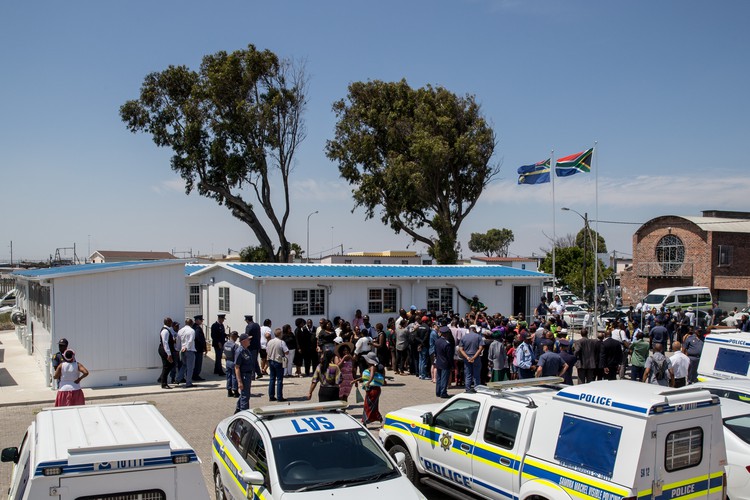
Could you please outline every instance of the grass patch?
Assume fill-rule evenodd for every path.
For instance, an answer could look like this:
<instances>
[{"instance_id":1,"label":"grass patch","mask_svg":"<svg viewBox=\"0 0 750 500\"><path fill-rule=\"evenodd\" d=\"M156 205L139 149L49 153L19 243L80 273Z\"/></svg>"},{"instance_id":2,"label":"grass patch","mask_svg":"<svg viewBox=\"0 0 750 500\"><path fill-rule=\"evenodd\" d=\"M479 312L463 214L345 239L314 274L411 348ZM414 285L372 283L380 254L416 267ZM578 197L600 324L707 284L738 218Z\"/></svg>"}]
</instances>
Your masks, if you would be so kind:
<instances>
[{"instance_id":1,"label":"grass patch","mask_svg":"<svg viewBox=\"0 0 750 500\"><path fill-rule=\"evenodd\" d=\"M14 329L15 327L11 321L10 319L11 313L11 311L8 311L8 312L0 314L0 330L7 330Z\"/></svg>"}]
</instances>

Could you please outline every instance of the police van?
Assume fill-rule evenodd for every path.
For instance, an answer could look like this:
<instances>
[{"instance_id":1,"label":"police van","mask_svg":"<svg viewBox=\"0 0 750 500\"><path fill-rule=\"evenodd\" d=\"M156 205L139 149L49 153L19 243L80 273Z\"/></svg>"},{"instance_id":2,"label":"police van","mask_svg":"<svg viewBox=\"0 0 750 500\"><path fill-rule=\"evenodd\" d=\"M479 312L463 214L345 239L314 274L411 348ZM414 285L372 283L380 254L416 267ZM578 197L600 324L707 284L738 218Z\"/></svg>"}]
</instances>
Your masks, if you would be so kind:
<instances>
[{"instance_id":1,"label":"police van","mask_svg":"<svg viewBox=\"0 0 750 500\"><path fill-rule=\"evenodd\" d=\"M144 500L209 499L200 467L200 461L192 447L152 405L144 403L74 406L45 409L39 412L24 436L20 446L2 449L2 462L15 462L8 496L9 500L29 500L47 498L62 500L73 499L121 499Z\"/></svg>"},{"instance_id":2,"label":"police van","mask_svg":"<svg viewBox=\"0 0 750 500\"><path fill-rule=\"evenodd\" d=\"M712 297L710 289L707 287L689 286L691 287L677 287L653 289L644 299L644 304L649 310L653 308L659 309L666 308L674 309L678 307L685 310L689 307L699 310L706 311L712 309Z\"/></svg>"},{"instance_id":3,"label":"police van","mask_svg":"<svg viewBox=\"0 0 750 500\"><path fill-rule=\"evenodd\" d=\"M750 379L750 332L743 332L737 329L731 329L713 328L709 334L704 337L704 343L698 366L698 380L705 381L715 379Z\"/></svg>"},{"instance_id":4,"label":"police van","mask_svg":"<svg viewBox=\"0 0 750 500\"><path fill-rule=\"evenodd\" d=\"M724 499L726 482L724 470L726 459L719 398L704 390L688 388L674 389L624 380L595 382L574 386L561 385L561 378L546 377L537 379L491 383L491 387L478 387L476 393L461 393L444 403L409 407L387 414L379 436L390 453L404 453L404 470L413 482L426 484L454 497L470 499L553 500L583 499L602 500L663 500Z\"/></svg>"}]
</instances>

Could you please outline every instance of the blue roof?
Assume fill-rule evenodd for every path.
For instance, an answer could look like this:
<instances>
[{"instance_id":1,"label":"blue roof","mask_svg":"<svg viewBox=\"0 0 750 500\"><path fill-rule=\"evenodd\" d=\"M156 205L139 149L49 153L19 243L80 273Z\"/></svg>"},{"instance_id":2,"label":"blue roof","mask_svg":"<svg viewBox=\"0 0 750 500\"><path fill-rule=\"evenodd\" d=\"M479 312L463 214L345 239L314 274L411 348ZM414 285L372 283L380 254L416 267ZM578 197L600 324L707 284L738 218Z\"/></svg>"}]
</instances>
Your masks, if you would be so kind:
<instances>
[{"instance_id":1,"label":"blue roof","mask_svg":"<svg viewBox=\"0 0 750 500\"><path fill-rule=\"evenodd\" d=\"M461 265L371 265L343 264L281 264L259 263L226 263L224 267L261 279L266 278L517 278L538 278L548 276L543 273L497 265L481 265L477 266Z\"/></svg>"},{"instance_id":2,"label":"blue roof","mask_svg":"<svg viewBox=\"0 0 750 500\"><path fill-rule=\"evenodd\" d=\"M17 271L11 274L17 276L21 276L31 278L54 278L66 276L124 269L132 268L149 267L171 264L184 264L183 260L155 260L151 261L134 261L107 263L96 263L75 265Z\"/></svg>"},{"instance_id":3,"label":"blue roof","mask_svg":"<svg viewBox=\"0 0 750 500\"><path fill-rule=\"evenodd\" d=\"M212 265L213 264L196 264L190 263L185 265L185 275L188 276L192 274L202 270Z\"/></svg>"}]
</instances>

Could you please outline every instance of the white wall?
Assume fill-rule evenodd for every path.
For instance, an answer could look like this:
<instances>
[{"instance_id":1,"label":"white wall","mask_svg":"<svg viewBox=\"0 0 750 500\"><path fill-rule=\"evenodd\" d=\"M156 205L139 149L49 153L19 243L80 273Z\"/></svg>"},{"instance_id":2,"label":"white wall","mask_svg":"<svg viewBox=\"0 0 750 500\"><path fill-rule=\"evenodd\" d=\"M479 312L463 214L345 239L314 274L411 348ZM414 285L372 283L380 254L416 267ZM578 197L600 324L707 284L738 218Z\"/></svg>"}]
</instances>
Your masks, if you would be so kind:
<instances>
[{"instance_id":1,"label":"white wall","mask_svg":"<svg viewBox=\"0 0 750 500\"><path fill-rule=\"evenodd\" d=\"M183 263L143 267L132 269L115 269L111 271L57 278L52 280L52 336L40 336L37 344L35 329L35 348L40 356L46 349L57 350L57 339L66 337L78 358L91 372L82 385L89 387L154 383L161 369L161 361L157 351L160 329L166 315L183 322L185 284Z\"/></svg>"},{"instance_id":2,"label":"white wall","mask_svg":"<svg viewBox=\"0 0 750 500\"><path fill-rule=\"evenodd\" d=\"M214 321L218 302L218 286L230 286L230 308L225 325L241 332L245 328L244 314L254 314L258 324L267 318L271 319L275 328L287 323L293 326L295 318L292 314L292 290L297 289L319 289L318 285L325 285L330 292L327 296L326 311L325 315L307 315L304 319L311 318L316 326L321 316L331 319L339 315L350 322L357 308L368 314L368 288L400 288L397 306L407 309L413 304L420 308L427 307L427 288L452 288L447 283L454 285L467 297L477 294L488 307L488 312L500 312L506 315L513 315L520 311L513 311L513 285L528 285L528 296L527 313L535 307L541 292L542 278L465 279L399 279L336 280L326 279L253 280L222 268L216 268L201 275L185 280L194 282L199 278L202 283L209 282L211 277L215 277L215 283L209 287L208 305L211 310L209 324ZM388 318L398 316L397 310L392 313L369 314L372 325L381 322L385 325ZM468 306L454 290L453 310L460 314L468 312Z\"/></svg>"}]
</instances>

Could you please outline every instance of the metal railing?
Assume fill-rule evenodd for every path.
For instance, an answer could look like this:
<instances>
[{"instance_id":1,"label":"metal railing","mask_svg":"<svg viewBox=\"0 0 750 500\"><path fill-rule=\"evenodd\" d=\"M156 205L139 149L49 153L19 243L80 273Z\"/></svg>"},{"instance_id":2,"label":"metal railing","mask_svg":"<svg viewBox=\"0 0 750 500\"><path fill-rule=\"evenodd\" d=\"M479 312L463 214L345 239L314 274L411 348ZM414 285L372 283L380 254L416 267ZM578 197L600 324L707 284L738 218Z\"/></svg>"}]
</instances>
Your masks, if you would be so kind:
<instances>
[{"instance_id":1,"label":"metal railing","mask_svg":"<svg viewBox=\"0 0 750 500\"><path fill-rule=\"evenodd\" d=\"M652 262L639 262L635 264L635 271L637 276L644 277L680 278L688 278L693 277L693 263L684 263L680 264L676 263Z\"/></svg>"}]
</instances>

